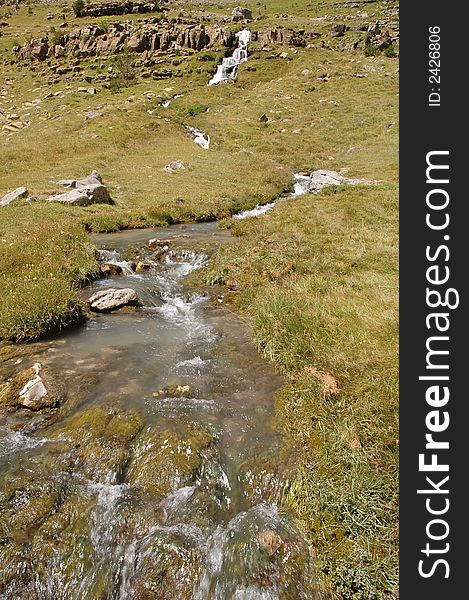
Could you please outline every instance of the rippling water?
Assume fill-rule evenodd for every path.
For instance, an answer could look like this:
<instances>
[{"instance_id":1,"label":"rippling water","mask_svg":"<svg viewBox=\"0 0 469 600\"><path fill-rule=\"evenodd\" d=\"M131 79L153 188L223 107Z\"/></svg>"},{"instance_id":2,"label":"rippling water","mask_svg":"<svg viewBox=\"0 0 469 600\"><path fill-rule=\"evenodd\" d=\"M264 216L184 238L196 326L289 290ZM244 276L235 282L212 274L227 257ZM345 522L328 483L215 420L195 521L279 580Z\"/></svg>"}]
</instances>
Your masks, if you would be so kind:
<instances>
[{"instance_id":1,"label":"rippling water","mask_svg":"<svg viewBox=\"0 0 469 600\"><path fill-rule=\"evenodd\" d=\"M48 374L59 379L66 392L66 401L47 426L39 425L36 433L20 427L22 417L18 415L14 431L8 417L0 427L0 505L2 543L0 547L0 598L57 600L126 599L243 599L318 598L310 549L290 516L280 506L286 482L279 458L280 441L272 420L275 392L283 382L260 358L242 321L210 299L207 289L188 285L187 276L204 266L219 244L229 242L229 235L210 224L95 236L102 261L122 266L123 275L97 281L92 288L133 287L144 305L140 308L93 316L85 327L64 333L22 360L22 369L39 360ZM146 245L150 238L171 239L171 248L159 258ZM133 272L129 254L151 265L143 274Z\"/></svg>"}]
</instances>

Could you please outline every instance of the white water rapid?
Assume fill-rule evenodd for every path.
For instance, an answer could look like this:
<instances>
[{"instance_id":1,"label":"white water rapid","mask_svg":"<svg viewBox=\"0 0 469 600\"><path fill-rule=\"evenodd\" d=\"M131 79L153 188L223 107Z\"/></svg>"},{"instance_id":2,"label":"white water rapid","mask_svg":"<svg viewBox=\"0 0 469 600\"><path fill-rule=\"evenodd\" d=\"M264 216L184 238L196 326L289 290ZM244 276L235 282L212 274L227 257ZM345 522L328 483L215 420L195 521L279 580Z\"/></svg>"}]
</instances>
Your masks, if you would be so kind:
<instances>
[{"instance_id":1,"label":"white water rapid","mask_svg":"<svg viewBox=\"0 0 469 600\"><path fill-rule=\"evenodd\" d=\"M231 57L224 58L221 65L219 65L217 71L214 76L210 81L208 85L210 86L215 85L220 83L224 83L237 78L238 68L240 64L247 61L248 55L248 44L251 39L251 32L246 28L236 34L238 41L238 46Z\"/></svg>"}]
</instances>

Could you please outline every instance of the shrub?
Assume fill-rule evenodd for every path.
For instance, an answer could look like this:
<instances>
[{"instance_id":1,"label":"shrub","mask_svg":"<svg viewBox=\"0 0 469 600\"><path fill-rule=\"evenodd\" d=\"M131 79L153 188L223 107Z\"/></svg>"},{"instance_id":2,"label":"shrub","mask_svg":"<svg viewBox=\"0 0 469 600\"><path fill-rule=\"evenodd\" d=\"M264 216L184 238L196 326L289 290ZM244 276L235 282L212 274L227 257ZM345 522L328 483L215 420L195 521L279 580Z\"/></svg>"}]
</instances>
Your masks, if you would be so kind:
<instances>
[{"instance_id":1,"label":"shrub","mask_svg":"<svg viewBox=\"0 0 469 600\"><path fill-rule=\"evenodd\" d=\"M207 112L209 108L207 105L199 104L201 103L196 103L186 109L186 114L191 117L198 116L196 115L201 114Z\"/></svg>"},{"instance_id":2,"label":"shrub","mask_svg":"<svg viewBox=\"0 0 469 600\"><path fill-rule=\"evenodd\" d=\"M85 1L83 0L74 0L72 7L74 12L77 17L81 17L83 13L85 6Z\"/></svg>"}]
</instances>

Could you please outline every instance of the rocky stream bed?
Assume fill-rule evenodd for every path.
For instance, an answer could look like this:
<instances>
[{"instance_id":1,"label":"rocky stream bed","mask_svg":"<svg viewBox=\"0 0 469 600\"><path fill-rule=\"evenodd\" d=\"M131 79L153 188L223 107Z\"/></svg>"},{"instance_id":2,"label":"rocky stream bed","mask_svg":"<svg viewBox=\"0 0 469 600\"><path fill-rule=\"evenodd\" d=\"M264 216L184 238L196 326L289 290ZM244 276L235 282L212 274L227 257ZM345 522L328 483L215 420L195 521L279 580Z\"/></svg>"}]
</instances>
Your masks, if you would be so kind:
<instances>
[{"instance_id":1,"label":"rocky stream bed","mask_svg":"<svg viewBox=\"0 0 469 600\"><path fill-rule=\"evenodd\" d=\"M93 240L110 275L82 291L84 298L110 288L135 290L139 302L117 311L94 312L84 326L48 340L21 346L0 346L0 374L7 384L0 388L0 565L0 599L92 600L97 599L318 599L311 549L281 502L288 487L288 474L280 457L280 440L274 426L274 397L283 380L260 357L242 320L199 285L191 284L188 275L206 264L213 251L231 237L212 223L97 235ZM32 408L11 400L25 394L24 381L14 381L26 370L43 381L49 401Z\"/></svg>"}]
</instances>

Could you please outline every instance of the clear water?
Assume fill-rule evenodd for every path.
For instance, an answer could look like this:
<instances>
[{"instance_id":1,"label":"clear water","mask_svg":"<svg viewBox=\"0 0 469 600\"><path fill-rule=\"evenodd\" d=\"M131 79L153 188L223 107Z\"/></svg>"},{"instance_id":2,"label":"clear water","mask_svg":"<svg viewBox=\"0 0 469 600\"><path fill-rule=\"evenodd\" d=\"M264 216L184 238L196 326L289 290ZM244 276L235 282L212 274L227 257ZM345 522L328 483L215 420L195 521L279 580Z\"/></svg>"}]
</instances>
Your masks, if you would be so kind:
<instances>
[{"instance_id":1,"label":"clear water","mask_svg":"<svg viewBox=\"0 0 469 600\"><path fill-rule=\"evenodd\" d=\"M213 223L94 236L102 260L122 266L123 275L98 281L83 291L84 299L97 289L133 287L143 303L140 308L93 316L84 326L27 349L34 351L22 359L21 369L37 361L62 384L67 400L49 423L24 415L6 415L0 423L0 520L3 543L0 547L0 599L90 600L95 599L243 599L318 598L311 552L291 516L281 508L287 482L279 456L281 442L273 424L274 397L283 380L259 356L243 320L212 297L214 291L190 284L187 278L207 263L218 245L230 242L229 234L218 230ZM106 462L116 440L94 442L91 421L90 436L77 447L73 430L63 426L100 405L125 420L129 410L141 416L142 430L128 445L130 465L119 471ZM164 494L145 489L132 474L135 464L151 469L146 453L169 449L170 460L189 460L198 452L198 465L188 477L174 462ZM190 437L194 428L212 432L214 442L198 451ZM170 251L158 259L146 245L150 238L170 239ZM77 459L86 444L95 444L96 464ZM128 254L151 264L145 273L133 273ZM52 495L54 502L44 508L40 502ZM265 537L273 540L273 547L262 545ZM161 438L152 438L154 432L165 432ZM178 443L170 447L172 436L177 436ZM179 386L181 393L169 392Z\"/></svg>"}]
</instances>

